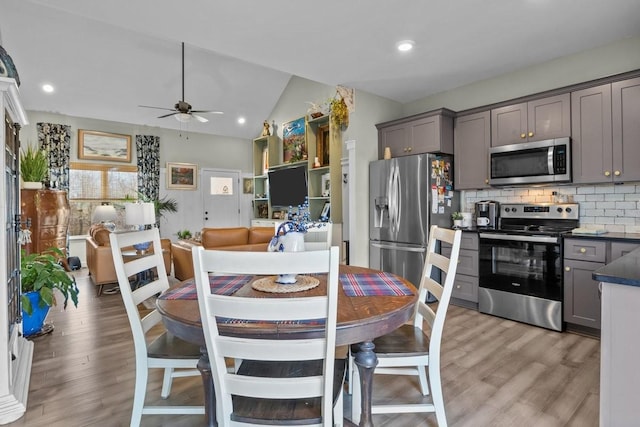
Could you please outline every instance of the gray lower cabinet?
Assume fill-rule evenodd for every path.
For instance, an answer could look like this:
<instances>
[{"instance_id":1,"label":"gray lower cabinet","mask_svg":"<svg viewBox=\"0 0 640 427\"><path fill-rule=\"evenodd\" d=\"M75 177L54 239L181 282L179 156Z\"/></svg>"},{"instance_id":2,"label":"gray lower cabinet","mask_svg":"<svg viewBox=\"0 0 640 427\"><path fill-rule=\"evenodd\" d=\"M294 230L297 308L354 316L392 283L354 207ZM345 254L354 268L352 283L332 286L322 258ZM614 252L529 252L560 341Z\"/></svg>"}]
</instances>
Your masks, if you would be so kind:
<instances>
[{"instance_id":1,"label":"gray lower cabinet","mask_svg":"<svg viewBox=\"0 0 640 427\"><path fill-rule=\"evenodd\" d=\"M488 111L457 117L455 121L454 132L454 185L456 190L482 189L489 188L489 150L491 143L491 129L490 122L491 112Z\"/></svg>"},{"instance_id":2,"label":"gray lower cabinet","mask_svg":"<svg viewBox=\"0 0 640 427\"><path fill-rule=\"evenodd\" d=\"M623 255L639 247L640 243L632 242L611 241L604 239L575 239L569 238L564 240L564 321L570 324L584 326L600 331L601 323L601 296L598 282L592 279L593 272Z\"/></svg>"},{"instance_id":3,"label":"gray lower cabinet","mask_svg":"<svg viewBox=\"0 0 640 427\"><path fill-rule=\"evenodd\" d=\"M455 281L452 293L452 303L454 304L477 309L478 297L478 273L479 269L478 234L473 232L463 232L462 236ZM443 244L442 253L448 256L451 252L451 247Z\"/></svg>"}]
</instances>

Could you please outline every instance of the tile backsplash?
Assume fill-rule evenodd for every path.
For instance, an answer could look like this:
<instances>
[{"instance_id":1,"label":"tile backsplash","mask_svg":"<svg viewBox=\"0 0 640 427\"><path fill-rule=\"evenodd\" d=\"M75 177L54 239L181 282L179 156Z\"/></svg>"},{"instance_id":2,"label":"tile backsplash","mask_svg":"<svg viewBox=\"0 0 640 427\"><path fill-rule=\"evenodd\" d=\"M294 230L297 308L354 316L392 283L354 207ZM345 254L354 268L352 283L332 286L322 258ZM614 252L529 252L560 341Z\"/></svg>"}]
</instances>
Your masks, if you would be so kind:
<instances>
[{"instance_id":1,"label":"tile backsplash","mask_svg":"<svg viewBox=\"0 0 640 427\"><path fill-rule=\"evenodd\" d=\"M514 188L496 189L473 191L461 191L462 211L473 212L475 202L485 200L492 200L502 203L551 203L554 190L559 195L568 195L570 200L580 205L580 227L596 229L605 229L611 232L640 233L640 184L632 184L612 185L593 185L571 186Z\"/></svg>"}]
</instances>

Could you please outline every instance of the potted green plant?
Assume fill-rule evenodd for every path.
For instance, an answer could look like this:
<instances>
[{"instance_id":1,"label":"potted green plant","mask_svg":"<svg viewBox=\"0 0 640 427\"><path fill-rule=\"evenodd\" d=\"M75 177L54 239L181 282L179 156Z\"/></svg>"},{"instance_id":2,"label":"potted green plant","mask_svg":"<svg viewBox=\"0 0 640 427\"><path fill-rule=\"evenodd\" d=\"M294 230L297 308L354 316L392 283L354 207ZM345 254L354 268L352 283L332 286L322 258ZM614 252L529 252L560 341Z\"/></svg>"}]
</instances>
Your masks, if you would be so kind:
<instances>
[{"instance_id":1,"label":"potted green plant","mask_svg":"<svg viewBox=\"0 0 640 427\"><path fill-rule=\"evenodd\" d=\"M192 237L192 233L187 229L183 230L179 230L177 233L177 235L179 239L189 239Z\"/></svg>"},{"instance_id":2,"label":"potted green plant","mask_svg":"<svg viewBox=\"0 0 640 427\"><path fill-rule=\"evenodd\" d=\"M38 189L42 188L42 182L46 179L48 171L48 163L45 151L36 149L29 145L26 150L22 150L20 156L20 171L23 182L23 188Z\"/></svg>"},{"instance_id":3,"label":"potted green plant","mask_svg":"<svg viewBox=\"0 0 640 427\"><path fill-rule=\"evenodd\" d=\"M453 212L451 216L453 221L453 225L458 228L462 227L463 221L463 216L461 212Z\"/></svg>"},{"instance_id":4,"label":"potted green plant","mask_svg":"<svg viewBox=\"0 0 640 427\"><path fill-rule=\"evenodd\" d=\"M45 252L26 255L23 249L21 256L21 286L22 294L21 298L23 315L23 332L26 336L31 335L40 331L50 307L57 304L54 289L58 290L64 298L63 306L66 310L69 298L77 308L79 290L77 286L75 278L68 274L58 260L65 258L63 252L57 248L50 248Z\"/></svg>"}]
</instances>

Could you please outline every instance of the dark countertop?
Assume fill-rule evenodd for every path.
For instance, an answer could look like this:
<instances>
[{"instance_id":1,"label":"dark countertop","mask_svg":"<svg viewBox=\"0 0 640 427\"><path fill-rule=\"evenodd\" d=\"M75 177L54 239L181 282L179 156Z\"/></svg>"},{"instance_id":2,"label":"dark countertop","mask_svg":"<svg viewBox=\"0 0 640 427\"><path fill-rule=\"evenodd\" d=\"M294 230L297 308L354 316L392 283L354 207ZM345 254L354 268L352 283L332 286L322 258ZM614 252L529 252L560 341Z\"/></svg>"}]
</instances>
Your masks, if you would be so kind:
<instances>
[{"instance_id":1,"label":"dark countertop","mask_svg":"<svg viewBox=\"0 0 640 427\"><path fill-rule=\"evenodd\" d=\"M596 234L575 234L569 233L564 235L564 238L573 238L595 240L599 239L608 240L617 240L632 241L638 241L640 244L640 233L631 233L611 232L607 232L607 233L595 235Z\"/></svg>"},{"instance_id":2,"label":"dark countertop","mask_svg":"<svg viewBox=\"0 0 640 427\"><path fill-rule=\"evenodd\" d=\"M640 248L639 248L617 259L603 267L596 270L592 273L593 279L600 282L605 282L624 285L635 286L640 286Z\"/></svg>"}]
</instances>

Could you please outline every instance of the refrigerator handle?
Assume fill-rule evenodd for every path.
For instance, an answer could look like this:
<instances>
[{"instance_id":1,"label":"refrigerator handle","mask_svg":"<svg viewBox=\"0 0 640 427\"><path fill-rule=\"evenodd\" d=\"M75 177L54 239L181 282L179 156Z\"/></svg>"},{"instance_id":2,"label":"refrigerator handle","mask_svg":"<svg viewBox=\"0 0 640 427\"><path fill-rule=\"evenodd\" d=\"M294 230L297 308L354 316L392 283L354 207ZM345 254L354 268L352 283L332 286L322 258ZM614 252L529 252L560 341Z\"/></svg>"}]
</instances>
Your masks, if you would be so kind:
<instances>
[{"instance_id":1,"label":"refrigerator handle","mask_svg":"<svg viewBox=\"0 0 640 427\"><path fill-rule=\"evenodd\" d=\"M426 252L426 248L422 247L411 247L394 245L390 245L378 243L371 243L371 246L376 248L383 249L387 249L407 252L411 252L422 253Z\"/></svg>"},{"instance_id":2,"label":"refrigerator handle","mask_svg":"<svg viewBox=\"0 0 640 427\"><path fill-rule=\"evenodd\" d=\"M396 167L395 181L396 193L396 231L400 231L400 221L402 217L401 213L402 209L401 197L398 195L402 194L401 181L400 182L399 171Z\"/></svg>"}]
</instances>

